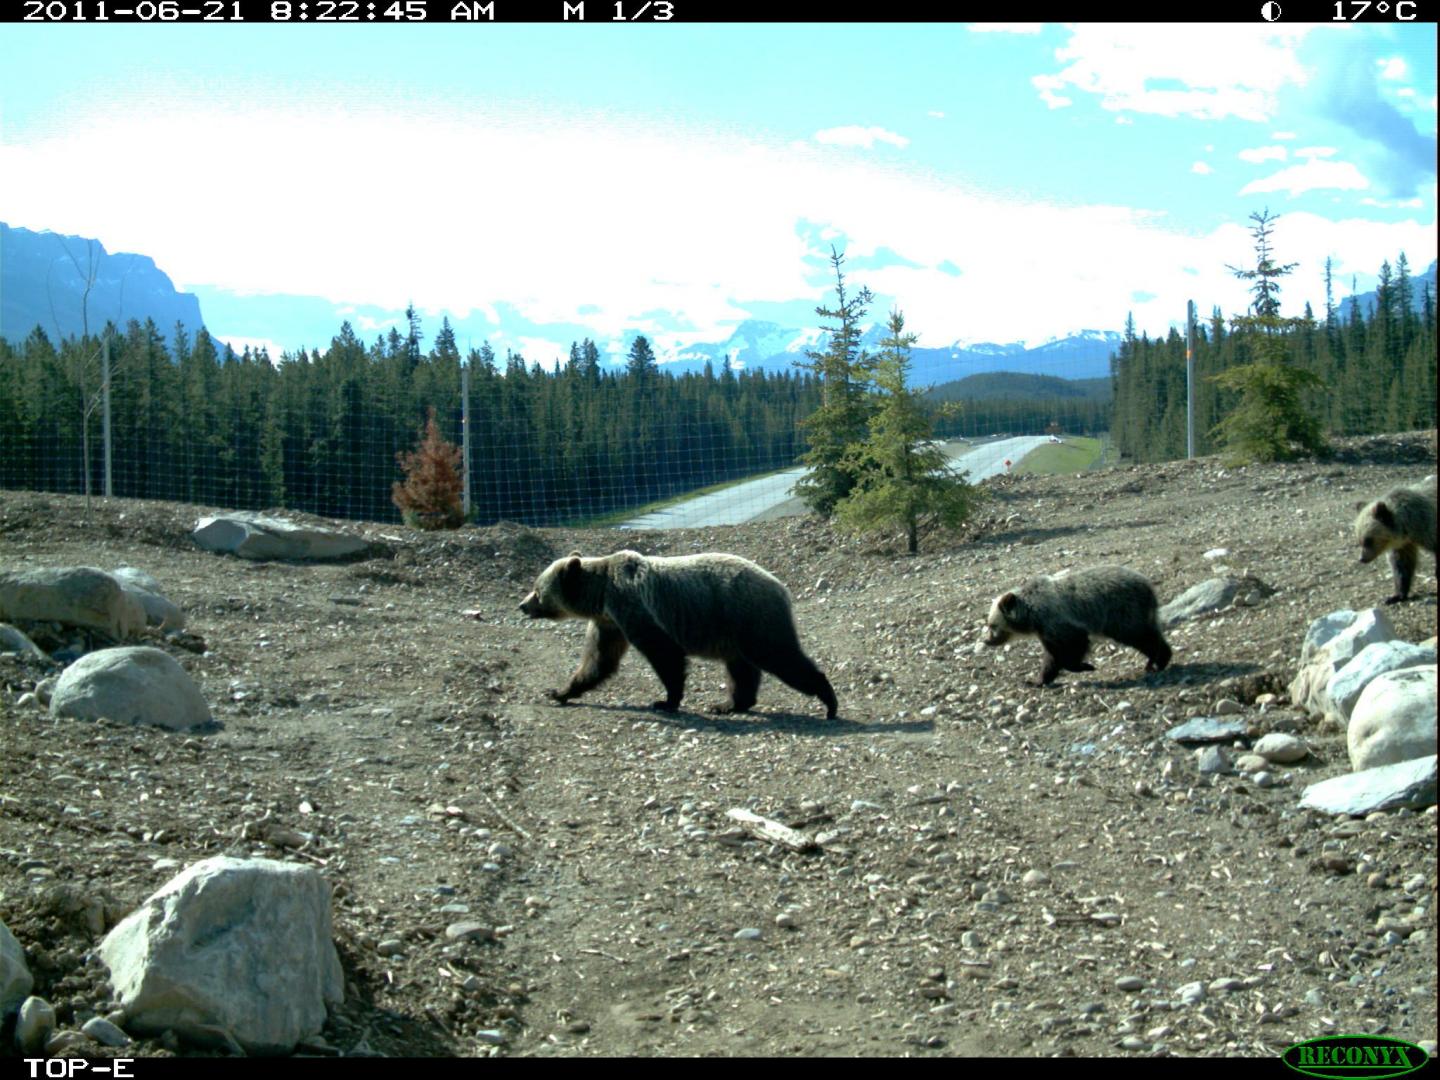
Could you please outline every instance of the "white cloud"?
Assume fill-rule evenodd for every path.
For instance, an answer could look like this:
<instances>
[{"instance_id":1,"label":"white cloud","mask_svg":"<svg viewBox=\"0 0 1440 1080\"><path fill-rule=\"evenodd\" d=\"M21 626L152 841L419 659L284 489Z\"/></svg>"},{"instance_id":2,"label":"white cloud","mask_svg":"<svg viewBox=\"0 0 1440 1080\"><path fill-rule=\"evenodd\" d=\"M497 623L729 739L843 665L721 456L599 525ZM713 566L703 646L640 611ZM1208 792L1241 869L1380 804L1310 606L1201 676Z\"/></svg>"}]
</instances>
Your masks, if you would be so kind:
<instances>
[{"instance_id":1,"label":"white cloud","mask_svg":"<svg viewBox=\"0 0 1440 1080\"><path fill-rule=\"evenodd\" d=\"M546 363L568 353L568 343L545 339L547 322L584 326L597 341L621 341L629 329L652 333L658 355L689 342L724 340L747 312L741 301L827 303L830 285L820 267L833 240L856 260L886 247L917 266L851 272L848 279L876 291L875 318L897 302L924 344L1050 337L1085 327L1116 326L1132 306L1139 328L1162 333L1190 299L1240 312L1249 299L1224 266L1243 264L1252 247L1247 229L1239 222L1200 236L1167 226L1163 215L1129 207L1025 202L858 159L845 146L763 144L741 134L653 127L598 115L515 115L510 119L475 110L307 109L249 102L221 111L175 103L163 111L103 105L33 143L0 142L8 219L101 239L109 249L149 253L182 289L200 282L238 292L289 293L397 311L410 302L457 317L510 305L539 327L534 338L492 338L502 357L505 342ZM1366 275L1403 249L1416 267L1435 259L1434 221L1337 222L1298 213L1283 216L1276 235L1278 257L1318 272L1327 254L1341 254ZM284 171L211 170L204 185L160 188L144 170L118 169L94 185L95 160L133 160L134 146L185 146L189 160L363 162L367 183L328 185L323 198L302 197ZM406 155L363 153L365 146L443 146L452 187L417 187ZM377 218L375 191L392 192L395 229ZM1015 281L1045 281L1047 302L1037 308ZM685 182L634 185L636 160L653 176L683 177ZM693 329L672 332L646 315L667 310ZM587 163L583 197L574 188L574 162ZM1125 300L1138 288L1155 297L1138 305ZM1300 169L1351 168L1312 160ZM1044 244L1016 243L1016 236L1044 236ZM944 263L960 268L960 275L930 269Z\"/></svg>"},{"instance_id":2,"label":"white cloud","mask_svg":"<svg viewBox=\"0 0 1440 1080\"><path fill-rule=\"evenodd\" d=\"M1404 58L1398 57L1378 59L1376 63L1379 69L1379 77L1386 80L1393 81L1404 80L1408 75L1408 66Z\"/></svg>"},{"instance_id":3,"label":"white cloud","mask_svg":"<svg viewBox=\"0 0 1440 1080\"><path fill-rule=\"evenodd\" d=\"M909 139L880 127L862 127L855 124L827 129L815 133L814 137L815 141L827 145L872 148L875 142L883 142L902 148L908 145Z\"/></svg>"},{"instance_id":4,"label":"white cloud","mask_svg":"<svg viewBox=\"0 0 1440 1080\"><path fill-rule=\"evenodd\" d=\"M1209 175L1213 173L1213 168L1203 161L1195 161L1191 167L1190 172L1201 175Z\"/></svg>"},{"instance_id":5,"label":"white cloud","mask_svg":"<svg viewBox=\"0 0 1440 1080\"><path fill-rule=\"evenodd\" d=\"M1289 131L1277 131L1272 133L1271 138L1276 141L1290 141L1298 138L1297 133Z\"/></svg>"},{"instance_id":6,"label":"white cloud","mask_svg":"<svg viewBox=\"0 0 1440 1080\"><path fill-rule=\"evenodd\" d=\"M1239 151L1237 155L1243 161L1253 164L1259 164L1269 160L1284 161L1287 156L1286 148L1279 146L1267 146L1269 147L1250 148Z\"/></svg>"},{"instance_id":7,"label":"white cloud","mask_svg":"<svg viewBox=\"0 0 1440 1080\"><path fill-rule=\"evenodd\" d=\"M1324 158L1332 157L1338 152L1338 148L1332 147L1315 146L1311 147L1300 148L1295 151L1295 157L1307 159Z\"/></svg>"},{"instance_id":8,"label":"white cloud","mask_svg":"<svg viewBox=\"0 0 1440 1080\"><path fill-rule=\"evenodd\" d=\"M1268 177L1253 181L1240 190L1240 195L1286 191L1293 197L1309 191L1326 189L1361 190L1369 188L1370 182L1354 164L1311 159L1304 164L1292 166Z\"/></svg>"},{"instance_id":9,"label":"white cloud","mask_svg":"<svg viewBox=\"0 0 1440 1080\"><path fill-rule=\"evenodd\" d=\"M1081 24L1073 27L1068 44L1055 50L1055 59L1065 65L1057 74L1036 75L1032 81L1050 108L1070 101L1058 92L1070 88L1098 96L1102 108L1173 117L1184 115L1204 119L1220 119L1231 116L1262 122L1275 113L1277 92L1286 85L1305 85L1309 76L1296 57L1296 47L1310 29L1228 24Z\"/></svg>"}]
</instances>

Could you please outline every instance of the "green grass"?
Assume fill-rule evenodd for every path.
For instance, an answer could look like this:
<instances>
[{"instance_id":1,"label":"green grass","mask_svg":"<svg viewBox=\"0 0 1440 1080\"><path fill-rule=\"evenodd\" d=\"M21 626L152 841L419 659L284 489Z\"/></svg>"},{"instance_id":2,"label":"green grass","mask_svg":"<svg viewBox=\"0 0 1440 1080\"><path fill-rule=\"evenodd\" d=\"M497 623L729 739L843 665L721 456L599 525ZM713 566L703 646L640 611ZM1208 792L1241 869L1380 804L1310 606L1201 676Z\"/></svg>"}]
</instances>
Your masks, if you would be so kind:
<instances>
[{"instance_id":1,"label":"green grass","mask_svg":"<svg viewBox=\"0 0 1440 1080\"><path fill-rule=\"evenodd\" d=\"M1068 437L1060 444L1045 444L1028 453L1012 470L1014 474L1039 474L1054 475L1078 473L1091 468L1100 458L1102 447L1101 441L1096 438Z\"/></svg>"},{"instance_id":2,"label":"green grass","mask_svg":"<svg viewBox=\"0 0 1440 1080\"><path fill-rule=\"evenodd\" d=\"M558 527L582 529L595 529L614 528L631 519L676 505L694 498L710 494L787 470L783 468L735 479L682 493L670 498L586 518L574 519Z\"/></svg>"}]
</instances>

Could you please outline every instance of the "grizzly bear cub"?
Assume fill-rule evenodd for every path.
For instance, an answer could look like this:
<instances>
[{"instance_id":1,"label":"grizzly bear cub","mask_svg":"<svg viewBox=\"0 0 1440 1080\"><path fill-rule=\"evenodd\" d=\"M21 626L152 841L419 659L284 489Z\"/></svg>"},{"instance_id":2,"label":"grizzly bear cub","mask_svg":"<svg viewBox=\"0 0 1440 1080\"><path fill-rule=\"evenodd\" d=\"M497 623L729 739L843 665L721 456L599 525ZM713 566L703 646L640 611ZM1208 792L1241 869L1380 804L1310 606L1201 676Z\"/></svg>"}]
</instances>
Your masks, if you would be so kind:
<instances>
[{"instance_id":1,"label":"grizzly bear cub","mask_svg":"<svg viewBox=\"0 0 1440 1080\"><path fill-rule=\"evenodd\" d=\"M1162 634L1158 620L1158 602L1149 580L1128 568L1104 566L1035 578L994 600L987 621L986 645L999 646L1015 634L1039 636L1045 653L1040 685L1051 685L1061 670L1080 672L1095 670L1085 659L1093 633L1139 650L1148 657L1147 672L1166 668L1173 653Z\"/></svg>"},{"instance_id":2,"label":"grizzly bear cub","mask_svg":"<svg viewBox=\"0 0 1440 1080\"><path fill-rule=\"evenodd\" d=\"M1437 511L1436 478L1432 475L1416 485L1395 487L1382 498L1362 507L1354 523L1355 540L1361 545L1360 563L1369 563L1383 553L1388 553L1395 591L1385 602L1391 604L1408 601L1421 547L1436 555L1436 523Z\"/></svg>"},{"instance_id":3,"label":"grizzly bear cub","mask_svg":"<svg viewBox=\"0 0 1440 1080\"><path fill-rule=\"evenodd\" d=\"M677 710L682 699L689 655L724 661L730 698L716 712L745 713L755 704L762 671L769 672L799 692L817 697L827 707L827 719L837 716L837 700L829 680L801 649L787 591L780 581L755 563L731 554L711 553L677 557L651 557L626 549L605 557L583 558L577 552L548 566L519 607L529 618L584 618L590 621L580 664L565 688L550 695L562 704L601 684L614 673L629 646L634 645L651 664L665 688L666 697L652 706L669 713Z\"/></svg>"}]
</instances>

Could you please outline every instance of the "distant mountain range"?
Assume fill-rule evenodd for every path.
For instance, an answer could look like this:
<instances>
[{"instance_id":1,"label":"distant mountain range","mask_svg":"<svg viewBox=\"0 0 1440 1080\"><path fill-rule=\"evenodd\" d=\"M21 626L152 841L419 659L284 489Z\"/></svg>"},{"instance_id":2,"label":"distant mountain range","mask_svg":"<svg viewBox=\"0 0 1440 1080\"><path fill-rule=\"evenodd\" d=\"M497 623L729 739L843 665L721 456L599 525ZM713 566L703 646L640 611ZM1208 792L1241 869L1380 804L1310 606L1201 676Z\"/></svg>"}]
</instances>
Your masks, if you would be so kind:
<instances>
[{"instance_id":1,"label":"distant mountain range","mask_svg":"<svg viewBox=\"0 0 1440 1080\"><path fill-rule=\"evenodd\" d=\"M99 241L0 225L0 336L18 343L39 324L52 339L81 334L85 314L92 334L109 319L122 326L131 319L151 318L167 337L178 320L192 333L204 324L197 296L179 291L147 255L108 253ZM1041 344L972 342L912 349L911 382L918 387L933 387L985 373L1005 371L1073 380L1108 378L1110 358L1123 338L1114 330L1082 330ZM230 320L250 327L250 341L269 340L282 350L325 345L346 317L372 327L394 324L393 313L366 304L341 315L337 306L319 298L283 295L240 297L207 291ZM677 374L702 370L708 362L717 372L725 361L749 370L788 371L810 349L822 348L826 335L819 330L760 320L743 321L725 341L691 345L676 356L659 358L662 370ZM499 303L501 327L515 340L529 336L564 341L599 336L574 326L554 327L526 323L522 314ZM455 325L460 346L497 336L493 324L474 327ZM888 331L877 323L865 331L861 346L875 353ZM1435 283L1436 264L1413 280L1418 311L1425 282ZM1358 296L1362 311L1374 303L1374 292ZM624 354L604 357L610 366L624 366ZM639 333L631 331L623 336L626 349ZM1349 298L1341 302L1341 314L1348 313ZM553 357L526 356L549 363Z\"/></svg>"},{"instance_id":2,"label":"distant mountain range","mask_svg":"<svg viewBox=\"0 0 1440 1080\"><path fill-rule=\"evenodd\" d=\"M171 280L148 256L125 253L109 254L100 241L12 227L0 222L0 336L18 344L39 325L53 342L85 332L98 333L109 320L122 328L131 319L151 318L167 337L178 320L193 333L203 325L199 302L194 295L177 291Z\"/></svg>"}]
</instances>

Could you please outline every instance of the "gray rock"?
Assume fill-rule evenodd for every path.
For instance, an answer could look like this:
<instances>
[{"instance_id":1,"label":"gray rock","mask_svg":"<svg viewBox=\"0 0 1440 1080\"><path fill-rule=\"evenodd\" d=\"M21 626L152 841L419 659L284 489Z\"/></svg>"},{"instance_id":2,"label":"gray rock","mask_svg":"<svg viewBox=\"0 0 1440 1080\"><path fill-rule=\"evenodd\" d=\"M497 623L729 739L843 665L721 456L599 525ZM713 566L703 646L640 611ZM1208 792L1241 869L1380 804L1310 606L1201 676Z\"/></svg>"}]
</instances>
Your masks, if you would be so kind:
<instances>
[{"instance_id":1,"label":"gray rock","mask_svg":"<svg viewBox=\"0 0 1440 1080\"><path fill-rule=\"evenodd\" d=\"M51 715L93 719L103 718L122 723L147 723L175 730L213 722L211 712L195 682L176 660L163 651L148 645L98 650L79 659L60 676L50 700Z\"/></svg>"},{"instance_id":2,"label":"gray rock","mask_svg":"<svg viewBox=\"0 0 1440 1080\"><path fill-rule=\"evenodd\" d=\"M111 572L124 591L138 601L144 610L148 624L166 630L179 630L184 628L185 618L183 611L164 595L159 584L154 577L136 568L123 567Z\"/></svg>"},{"instance_id":3,"label":"gray rock","mask_svg":"<svg viewBox=\"0 0 1440 1080\"><path fill-rule=\"evenodd\" d=\"M326 1005L343 1001L343 976L332 938L330 886L313 868L261 859L246 860L220 856L194 864L156 892L108 934L98 951L110 969L115 995L126 1012L131 1032L156 1035L173 1028L183 1036L223 1030L250 1054L288 1054L300 1039L317 1034L326 1020Z\"/></svg>"},{"instance_id":4,"label":"gray rock","mask_svg":"<svg viewBox=\"0 0 1440 1080\"><path fill-rule=\"evenodd\" d=\"M1341 727L1349 721L1353 708L1367 685L1377 677L1388 672L1428 664L1433 671L1437 655L1434 649L1410 644L1402 641L1393 640L1369 644L1353 657L1330 678L1325 691L1326 715Z\"/></svg>"},{"instance_id":5,"label":"gray rock","mask_svg":"<svg viewBox=\"0 0 1440 1080\"><path fill-rule=\"evenodd\" d=\"M1193 586L1160 608L1158 614L1162 627L1169 628L1183 621L1227 608L1233 604L1243 591L1247 603L1252 594L1258 594L1257 599L1272 595L1275 590L1258 579L1248 575L1242 578L1228 577L1213 578Z\"/></svg>"},{"instance_id":6,"label":"gray rock","mask_svg":"<svg viewBox=\"0 0 1440 1080\"><path fill-rule=\"evenodd\" d=\"M1177 993L1180 1001L1185 1004L1190 1005L1196 1004L1206 999L1207 993L1205 984L1199 981L1195 981L1179 987Z\"/></svg>"},{"instance_id":7,"label":"gray rock","mask_svg":"<svg viewBox=\"0 0 1440 1080\"><path fill-rule=\"evenodd\" d=\"M1196 717L1166 732L1166 737L1179 743L1204 743L1219 742L1228 743L1245 735L1249 725L1244 720L1224 720L1214 717Z\"/></svg>"},{"instance_id":8,"label":"gray rock","mask_svg":"<svg viewBox=\"0 0 1440 1080\"><path fill-rule=\"evenodd\" d=\"M1309 753L1308 747L1301 739L1288 733L1272 732L1259 739L1252 749L1254 754L1258 755L1268 761L1283 764L1291 763L1304 759Z\"/></svg>"},{"instance_id":9,"label":"gray rock","mask_svg":"<svg viewBox=\"0 0 1440 1080\"><path fill-rule=\"evenodd\" d=\"M1437 749L1437 673L1434 664L1384 673L1370 682L1354 704L1347 730L1347 740L1352 769L1361 770L1435 754Z\"/></svg>"},{"instance_id":10,"label":"gray rock","mask_svg":"<svg viewBox=\"0 0 1440 1080\"><path fill-rule=\"evenodd\" d=\"M1211 745L1197 752L1197 768L1202 775L1228 775L1234 773L1235 769L1230 752L1225 746Z\"/></svg>"},{"instance_id":11,"label":"gray rock","mask_svg":"<svg viewBox=\"0 0 1440 1080\"><path fill-rule=\"evenodd\" d=\"M25 962L23 949L4 923L0 920L0 1017L20 1006L29 994L34 980Z\"/></svg>"},{"instance_id":12,"label":"gray rock","mask_svg":"<svg viewBox=\"0 0 1440 1080\"><path fill-rule=\"evenodd\" d=\"M14 627L4 623L0 623L0 653L13 653L32 660L48 661L49 657L26 635Z\"/></svg>"},{"instance_id":13,"label":"gray rock","mask_svg":"<svg viewBox=\"0 0 1440 1080\"><path fill-rule=\"evenodd\" d=\"M109 1020L102 1017L93 1017L82 1025L81 1031L91 1039L103 1045L113 1047L122 1047L128 1045L131 1040L122 1030Z\"/></svg>"},{"instance_id":14,"label":"gray rock","mask_svg":"<svg viewBox=\"0 0 1440 1080\"><path fill-rule=\"evenodd\" d=\"M1347 610L1334 612L1312 622L1302 647L1298 671L1289 688L1290 697L1295 706L1311 715L1325 715L1329 701L1326 694L1331 678L1367 645L1394 639L1396 635L1390 619L1381 609L1373 608L1359 613Z\"/></svg>"},{"instance_id":15,"label":"gray rock","mask_svg":"<svg viewBox=\"0 0 1440 1080\"><path fill-rule=\"evenodd\" d=\"M1300 802L1301 807L1328 813L1361 816L1377 810L1386 810L1402 807L1419 809L1436 803L1436 754L1392 764L1364 770L1317 783L1305 789Z\"/></svg>"},{"instance_id":16,"label":"gray rock","mask_svg":"<svg viewBox=\"0 0 1440 1080\"><path fill-rule=\"evenodd\" d=\"M105 571L89 567L66 567L0 573L0 619L56 622L66 625L102 631L116 640L124 640L142 631L146 624L144 611L138 601L127 595L119 582Z\"/></svg>"},{"instance_id":17,"label":"gray rock","mask_svg":"<svg viewBox=\"0 0 1440 1080\"><path fill-rule=\"evenodd\" d=\"M285 559L319 561L348 558L365 552L370 548L369 541L334 530L301 524L252 512L236 512L203 518L198 521L191 536L199 546L207 550L231 554L250 559Z\"/></svg>"},{"instance_id":18,"label":"gray rock","mask_svg":"<svg viewBox=\"0 0 1440 1080\"><path fill-rule=\"evenodd\" d=\"M34 1055L41 1051L56 1028L57 1020L53 1007L43 998L31 996L26 998L20 1008L15 1031L15 1044L23 1055Z\"/></svg>"}]
</instances>

